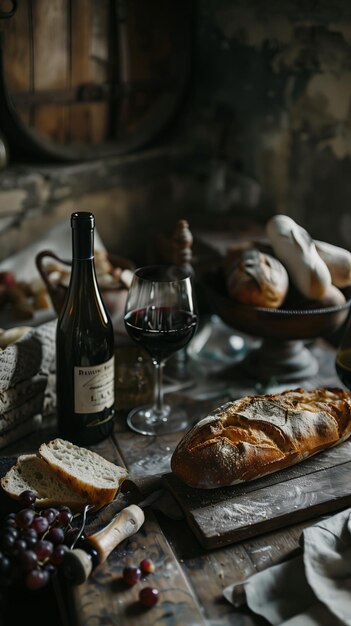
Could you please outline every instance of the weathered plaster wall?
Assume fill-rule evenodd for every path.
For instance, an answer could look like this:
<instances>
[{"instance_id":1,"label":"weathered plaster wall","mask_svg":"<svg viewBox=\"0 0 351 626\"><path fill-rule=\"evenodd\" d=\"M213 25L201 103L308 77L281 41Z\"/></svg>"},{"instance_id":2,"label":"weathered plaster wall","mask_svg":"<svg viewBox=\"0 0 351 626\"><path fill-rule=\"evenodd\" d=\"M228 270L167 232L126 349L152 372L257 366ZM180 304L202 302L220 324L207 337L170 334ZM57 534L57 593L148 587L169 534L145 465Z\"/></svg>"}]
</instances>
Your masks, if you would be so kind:
<instances>
[{"instance_id":1,"label":"weathered plaster wall","mask_svg":"<svg viewBox=\"0 0 351 626\"><path fill-rule=\"evenodd\" d=\"M69 220L71 213L80 210L90 210L94 212L99 233L109 251L142 262L147 247L154 237L157 230L166 233L175 226L177 219L192 213L193 204L198 205L196 197L201 195L202 188L187 171L187 164L193 159L183 151L179 152L168 147L163 149L146 150L138 154L78 164L58 165L25 165L9 167L0 174L0 260L4 259L43 236L47 230L63 220Z\"/></svg>"},{"instance_id":2,"label":"weathered plaster wall","mask_svg":"<svg viewBox=\"0 0 351 626\"><path fill-rule=\"evenodd\" d=\"M272 212L283 212L291 215L319 236L338 241L347 247L351 247L351 160L351 5L347 0L303 2L292 0L271 0L265 3L258 0L198 0L197 5L197 30L195 68L194 114L189 114L188 139L196 137L203 152L212 158L213 210L234 211L238 211L241 200L248 210L255 210L262 217ZM233 184L239 172L246 175L246 194L234 193Z\"/></svg>"}]
</instances>

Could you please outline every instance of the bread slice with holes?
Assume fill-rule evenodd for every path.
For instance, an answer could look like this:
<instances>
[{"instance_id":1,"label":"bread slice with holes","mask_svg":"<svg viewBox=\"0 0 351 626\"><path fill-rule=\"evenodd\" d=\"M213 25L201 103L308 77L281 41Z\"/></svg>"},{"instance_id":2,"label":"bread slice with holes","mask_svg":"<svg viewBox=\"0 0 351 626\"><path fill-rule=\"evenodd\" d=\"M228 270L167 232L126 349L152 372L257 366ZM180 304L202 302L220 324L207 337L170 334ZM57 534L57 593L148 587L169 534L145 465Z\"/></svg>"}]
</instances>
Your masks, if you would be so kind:
<instances>
[{"instance_id":1,"label":"bread slice with holes","mask_svg":"<svg viewBox=\"0 0 351 626\"><path fill-rule=\"evenodd\" d=\"M34 454L26 454L18 457L17 461L1 479L1 486L5 493L13 499L20 500L21 493L26 490L30 490L34 492L36 496L36 506L39 508L55 507L61 505L65 505L70 507L72 511L77 512L82 510L87 502L85 497L68 487L66 483L59 479L56 473L45 461Z\"/></svg>"},{"instance_id":2,"label":"bread slice with holes","mask_svg":"<svg viewBox=\"0 0 351 626\"><path fill-rule=\"evenodd\" d=\"M67 487L79 494L88 503L92 504L96 509L112 501L116 495L119 488L127 475L126 469L109 461L97 453L60 438L56 438L40 446L39 454L55 473L61 481L65 483Z\"/></svg>"},{"instance_id":3,"label":"bread slice with holes","mask_svg":"<svg viewBox=\"0 0 351 626\"><path fill-rule=\"evenodd\" d=\"M349 391L337 388L322 388L311 390L298 388L285 391L279 394L271 394L247 396L223 405L189 429L179 442L171 457L171 469L176 476L189 486L202 489L210 489L233 485L258 478L300 462L319 452L344 441L351 435L351 395Z\"/></svg>"}]
</instances>

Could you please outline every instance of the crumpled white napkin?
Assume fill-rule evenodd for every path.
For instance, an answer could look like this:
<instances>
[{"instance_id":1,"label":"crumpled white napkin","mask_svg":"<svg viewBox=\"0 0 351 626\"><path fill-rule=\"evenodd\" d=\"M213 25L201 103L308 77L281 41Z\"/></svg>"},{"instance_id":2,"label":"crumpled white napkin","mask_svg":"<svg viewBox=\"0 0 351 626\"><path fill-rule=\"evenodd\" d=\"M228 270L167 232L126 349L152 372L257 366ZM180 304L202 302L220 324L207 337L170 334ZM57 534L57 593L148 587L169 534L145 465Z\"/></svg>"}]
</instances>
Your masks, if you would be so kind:
<instances>
[{"instance_id":1,"label":"crumpled white napkin","mask_svg":"<svg viewBox=\"0 0 351 626\"><path fill-rule=\"evenodd\" d=\"M236 583L225 588L223 592L225 598L237 607L245 603L254 612L262 616L274 626L351 626L351 508L324 519L304 530L301 536L302 554L253 575L242 583Z\"/></svg>"}]
</instances>

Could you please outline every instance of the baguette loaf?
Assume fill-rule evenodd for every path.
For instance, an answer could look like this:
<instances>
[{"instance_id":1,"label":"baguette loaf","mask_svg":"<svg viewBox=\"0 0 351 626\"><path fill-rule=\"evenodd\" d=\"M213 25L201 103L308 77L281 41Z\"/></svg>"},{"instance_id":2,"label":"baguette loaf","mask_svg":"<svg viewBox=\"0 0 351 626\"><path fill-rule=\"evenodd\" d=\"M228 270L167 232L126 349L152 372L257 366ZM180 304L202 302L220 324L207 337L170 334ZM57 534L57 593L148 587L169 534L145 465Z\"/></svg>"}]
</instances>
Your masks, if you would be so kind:
<instances>
[{"instance_id":1,"label":"baguette loaf","mask_svg":"<svg viewBox=\"0 0 351 626\"><path fill-rule=\"evenodd\" d=\"M65 483L58 478L56 474L45 461L34 454L28 454L19 456L16 462L1 480L1 485L6 494L18 501L22 492L26 490L30 490L34 492L36 496L36 505L40 508L44 508L52 506L65 505L70 507L73 512L81 511L86 503L86 499L82 496L68 487Z\"/></svg>"},{"instance_id":2,"label":"baguette loaf","mask_svg":"<svg viewBox=\"0 0 351 626\"><path fill-rule=\"evenodd\" d=\"M81 447L62 439L58 438L43 444L39 447L39 454L50 466L61 480L71 489L82 496L89 503L99 508L113 500L121 484L128 474L126 469L111 462L91 450Z\"/></svg>"},{"instance_id":3,"label":"baguette loaf","mask_svg":"<svg viewBox=\"0 0 351 626\"><path fill-rule=\"evenodd\" d=\"M326 242L315 240L314 242L319 255L327 265L331 275L332 282L336 287L343 288L347 287L351 285L351 253L347 250Z\"/></svg>"},{"instance_id":4,"label":"baguette loaf","mask_svg":"<svg viewBox=\"0 0 351 626\"><path fill-rule=\"evenodd\" d=\"M204 489L213 489L255 479L293 465L322 450L337 444L349 437L351 433L351 395L348 391L337 388L324 388L308 391L298 388L280 394L247 396L219 407L213 414L202 419L189 430L179 442L171 457L171 469L176 476L189 486Z\"/></svg>"},{"instance_id":5,"label":"baguette loaf","mask_svg":"<svg viewBox=\"0 0 351 626\"><path fill-rule=\"evenodd\" d=\"M313 299L323 298L327 290L331 284L331 274L326 264L318 253L314 241L306 230L300 226L292 219L285 215L275 215L266 223L266 231L275 254L287 269L291 279L295 286L306 298Z\"/></svg>"}]
</instances>

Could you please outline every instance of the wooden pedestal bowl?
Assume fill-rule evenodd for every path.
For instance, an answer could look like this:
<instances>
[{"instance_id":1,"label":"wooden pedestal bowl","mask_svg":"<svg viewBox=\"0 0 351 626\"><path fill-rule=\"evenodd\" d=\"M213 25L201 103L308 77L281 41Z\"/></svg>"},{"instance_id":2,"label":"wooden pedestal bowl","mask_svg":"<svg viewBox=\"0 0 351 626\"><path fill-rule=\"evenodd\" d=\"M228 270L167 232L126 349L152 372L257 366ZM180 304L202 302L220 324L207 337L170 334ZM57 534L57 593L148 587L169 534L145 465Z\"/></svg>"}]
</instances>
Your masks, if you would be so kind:
<instances>
[{"instance_id":1,"label":"wooden pedestal bowl","mask_svg":"<svg viewBox=\"0 0 351 626\"><path fill-rule=\"evenodd\" d=\"M260 381L275 381L280 382L301 380L315 375L318 370L318 363L306 344L319 337L329 337L343 325L349 313L351 302L351 288L343 290L346 300L344 304L322 308L309 308L300 302L301 308L294 308L294 293L290 294L281 308L273 309L237 303L227 294L224 269L220 264L212 270L205 273L199 278L199 284L212 310L216 314L231 328L263 340L259 349L253 349L243 361L243 366L249 375Z\"/></svg>"}]
</instances>

